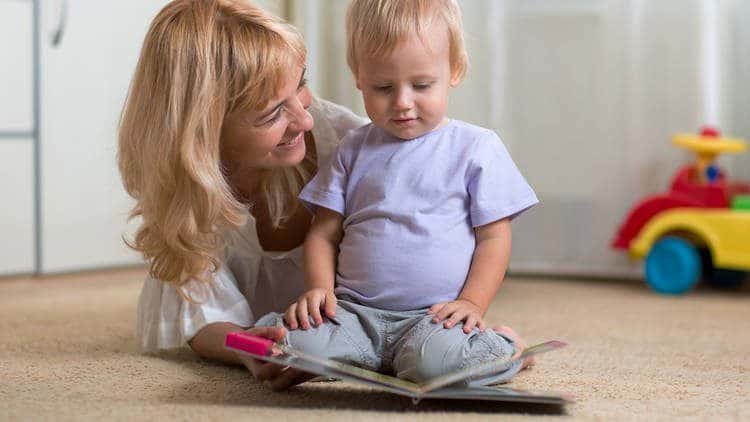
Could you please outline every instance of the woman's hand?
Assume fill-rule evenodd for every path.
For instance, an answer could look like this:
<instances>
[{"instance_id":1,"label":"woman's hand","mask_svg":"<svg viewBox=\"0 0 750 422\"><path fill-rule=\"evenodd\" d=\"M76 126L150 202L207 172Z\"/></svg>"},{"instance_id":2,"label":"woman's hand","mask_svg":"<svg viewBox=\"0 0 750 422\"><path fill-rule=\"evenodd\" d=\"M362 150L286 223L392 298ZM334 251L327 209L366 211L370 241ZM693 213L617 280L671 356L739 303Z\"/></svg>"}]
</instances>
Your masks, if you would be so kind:
<instances>
[{"instance_id":1,"label":"woman's hand","mask_svg":"<svg viewBox=\"0 0 750 422\"><path fill-rule=\"evenodd\" d=\"M432 306L428 311L428 315L434 315L432 322L438 323L444 320L444 328L450 328L460 321L464 322L463 330L466 334L470 332L477 326L481 331L485 331L485 324L483 320L482 313L479 307L470 301L462 299L452 301L439 303Z\"/></svg>"},{"instance_id":2,"label":"woman's hand","mask_svg":"<svg viewBox=\"0 0 750 422\"><path fill-rule=\"evenodd\" d=\"M296 302L290 305L285 313L284 319L292 331L299 327L305 330L310 328L309 316L312 316L315 327L319 326L323 321L320 310L323 309L325 314L328 318L335 318L335 313L337 300L332 290L321 288L313 288L304 293Z\"/></svg>"},{"instance_id":3,"label":"woman's hand","mask_svg":"<svg viewBox=\"0 0 750 422\"><path fill-rule=\"evenodd\" d=\"M248 368L256 380L261 381L275 391L279 391L287 389L292 386L302 383L314 377L315 376L295 369L261 361L242 354L238 354L242 363ZM268 338L276 342L283 341L286 331L283 327L256 327L245 330L252 334Z\"/></svg>"}]
</instances>

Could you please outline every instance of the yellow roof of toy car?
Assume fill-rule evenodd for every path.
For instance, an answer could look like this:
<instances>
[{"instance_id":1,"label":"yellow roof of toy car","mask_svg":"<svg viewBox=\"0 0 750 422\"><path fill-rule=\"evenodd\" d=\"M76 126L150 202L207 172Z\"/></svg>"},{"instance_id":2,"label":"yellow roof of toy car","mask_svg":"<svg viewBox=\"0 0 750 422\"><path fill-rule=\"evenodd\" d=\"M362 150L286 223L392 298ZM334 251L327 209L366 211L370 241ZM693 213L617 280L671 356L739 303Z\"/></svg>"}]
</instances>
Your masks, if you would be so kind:
<instances>
[{"instance_id":1,"label":"yellow roof of toy car","mask_svg":"<svg viewBox=\"0 0 750 422\"><path fill-rule=\"evenodd\" d=\"M746 144L742 139L719 137L698 135L692 134L677 134L672 139L672 143L690 150L699 154L703 154L708 153L712 154L725 153L738 153L746 150Z\"/></svg>"}]
</instances>

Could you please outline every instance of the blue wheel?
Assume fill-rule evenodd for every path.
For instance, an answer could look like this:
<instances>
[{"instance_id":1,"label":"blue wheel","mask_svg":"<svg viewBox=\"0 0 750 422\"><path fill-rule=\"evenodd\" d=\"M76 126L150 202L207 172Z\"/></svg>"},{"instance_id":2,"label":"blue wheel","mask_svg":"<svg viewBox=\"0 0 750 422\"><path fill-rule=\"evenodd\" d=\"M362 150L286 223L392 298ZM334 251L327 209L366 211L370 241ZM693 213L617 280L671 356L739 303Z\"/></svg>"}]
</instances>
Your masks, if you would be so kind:
<instances>
[{"instance_id":1,"label":"blue wheel","mask_svg":"<svg viewBox=\"0 0 750 422\"><path fill-rule=\"evenodd\" d=\"M691 243L679 237L668 236L661 239L653 245L646 259L645 265L646 281L651 288L659 293L676 295L685 293L693 288L700 279L702 270L701 257L699 253Z\"/></svg>"}]
</instances>

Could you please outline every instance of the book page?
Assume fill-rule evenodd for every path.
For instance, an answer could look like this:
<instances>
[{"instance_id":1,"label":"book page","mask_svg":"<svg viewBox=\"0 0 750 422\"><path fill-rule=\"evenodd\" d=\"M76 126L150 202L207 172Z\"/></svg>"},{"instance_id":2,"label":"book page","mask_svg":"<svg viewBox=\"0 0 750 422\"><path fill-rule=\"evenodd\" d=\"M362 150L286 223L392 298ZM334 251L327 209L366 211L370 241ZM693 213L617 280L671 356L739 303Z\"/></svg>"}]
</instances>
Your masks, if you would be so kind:
<instances>
[{"instance_id":1,"label":"book page","mask_svg":"<svg viewBox=\"0 0 750 422\"><path fill-rule=\"evenodd\" d=\"M274 356L264 356L248 353L240 348L228 347L232 350L237 352L244 359L251 358L290 367L314 374L362 383L394 393L415 397L419 391L419 385L412 382L352 365L303 353L297 350L290 350L285 347L285 354Z\"/></svg>"},{"instance_id":2,"label":"book page","mask_svg":"<svg viewBox=\"0 0 750 422\"><path fill-rule=\"evenodd\" d=\"M307 354L277 343L270 351L270 355L262 356L243 350L244 346L240 340L227 348L239 353L243 359L252 358L291 367L313 374L353 381L376 387L394 393L409 396L413 398L421 398L427 393L472 377L477 377L491 373L507 365L512 360L506 359L491 361L432 379L420 384L345 363ZM549 341L528 348L513 360L524 359L531 356L560 348L567 344L559 341ZM246 333L230 333L235 339L250 338L255 337Z\"/></svg>"},{"instance_id":3,"label":"book page","mask_svg":"<svg viewBox=\"0 0 750 422\"><path fill-rule=\"evenodd\" d=\"M503 359L493 360L455 372L431 379L419 385L419 392L420 394L435 390L471 378L476 378L496 372L505 367L510 363L515 361L524 359L538 354L547 352L564 347L566 343L554 340L542 343L529 347L520 355L512 359Z\"/></svg>"}]
</instances>

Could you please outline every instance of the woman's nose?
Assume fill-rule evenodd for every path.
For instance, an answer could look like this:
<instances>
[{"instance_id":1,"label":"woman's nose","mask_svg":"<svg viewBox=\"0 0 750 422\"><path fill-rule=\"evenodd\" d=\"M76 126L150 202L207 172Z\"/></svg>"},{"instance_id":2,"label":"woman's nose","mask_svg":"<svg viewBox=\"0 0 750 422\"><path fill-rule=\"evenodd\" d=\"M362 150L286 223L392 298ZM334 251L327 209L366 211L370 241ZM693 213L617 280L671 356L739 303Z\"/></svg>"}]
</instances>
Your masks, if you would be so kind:
<instances>
[{"instance_id":1,"label":"woman's nose","mask_svg":"<svg viewBox=\"0 0 750 422\"><path fill-rule=\"evenodd\" d=\"M312 129L314 122L312 116L306 109L312 104L312 95L309 89L306 87L297 95L297 99L289 111L292 117L290 125L293 129L301 131L307 131Z\"/></svg>"},{"instance_id":2,"label":"woman's nose","mask_svg":"<svg viewBox=\"0 0 750 422\"><path fill-rule=\"evenodd\" d=\"M309 112L305 109L302 109L302 113L297 117L295 117L294 123L295 129L302 131L308 131L312 129L314 124L313 118Z\"/></svg>"}]
</instances>

